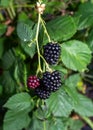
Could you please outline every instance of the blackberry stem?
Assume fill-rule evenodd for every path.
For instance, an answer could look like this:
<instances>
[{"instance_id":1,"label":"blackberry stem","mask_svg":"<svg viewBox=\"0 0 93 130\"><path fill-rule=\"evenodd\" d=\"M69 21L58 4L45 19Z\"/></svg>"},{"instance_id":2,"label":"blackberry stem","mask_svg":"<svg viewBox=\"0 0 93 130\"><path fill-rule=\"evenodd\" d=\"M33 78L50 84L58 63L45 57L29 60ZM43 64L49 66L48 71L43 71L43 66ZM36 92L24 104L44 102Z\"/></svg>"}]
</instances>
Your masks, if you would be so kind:
<instances>
[{"instance_id":1,"label":"blackberry stem","mask_svg":"<svg viewBox=\"0 0 93 130\"><path fill-rule=\"evenodd\" d=\"M42 58L46 65L46 67L51 73L52 71L52 69L51 69L46 61L42 55L39 56Z\"/></svg>"},{"instance_id":2,"label":"blackberry stem","mask_svg":"<svg viewBox=\"0 0 93 130\"><path fill-rule=\"evenodd\" d=\"M38 38L40 25L40 20L41 14L39 12L38 17L37 29L36 34L36 42L38 55L38 64L37 75L39 71L42 72L40 59L40 55L39 44L38 46L39 42L38 44Z\"/></svg>"},{"instance_id":3,"label":"blackberry stem","mask_svg":"<svg viewBox=\"0 0 93 130\"><path fill-rule=\"evenodd\" d=\"M44 31L47 37L48 37L48 41L51 42L51 40L47 30L45 24L46 24L44 20L41 18L40 18L42 25L44 29Z\"/></svg>"}]
</instances>

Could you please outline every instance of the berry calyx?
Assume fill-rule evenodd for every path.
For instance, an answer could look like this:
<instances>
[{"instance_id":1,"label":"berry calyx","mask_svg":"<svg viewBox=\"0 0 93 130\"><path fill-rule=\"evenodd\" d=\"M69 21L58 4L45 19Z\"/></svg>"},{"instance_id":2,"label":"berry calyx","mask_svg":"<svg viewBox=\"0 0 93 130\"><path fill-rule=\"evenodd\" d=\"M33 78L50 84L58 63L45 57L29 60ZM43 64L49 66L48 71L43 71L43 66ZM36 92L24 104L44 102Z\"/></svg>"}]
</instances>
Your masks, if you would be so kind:
<instances>
[{"instance_id":1,"label":"berry calyx","mask_svg":"<svg viewBox=\"0 0 93 130\"><path fill-rule=\"evenodd\" d=\"M57 43L51 43L53 42L46 44L44 47L44 57L48 64L53 65L57 63L60 56L61 48L60 50L60 45Z\"/></svg>"},{"instance_id":2,"label":"berry calyx","mask_svg":"<svg viewBox=\"0 0 93 130\"><path fill-rule=\"evenodd\" d=\"M30 76L27 81L27 84L28 88L32 88L33 89L37 88L40 84L39 79L35 76Z\"/></svg>"},{"instance_id":3,"label":"berry calyx","mask_svg":"<svg viewBox=\"0 0 93 130\"><path fill-rule=\"evenodd\" d=\"M61 85L61 76L59 72L57 71L55 71L51 73L49 72L45 72L43 75L43 76L42 80L46 90L50 91L51 92L56 92L54 91L58 90Z\"/></svg>"}]
</instances>

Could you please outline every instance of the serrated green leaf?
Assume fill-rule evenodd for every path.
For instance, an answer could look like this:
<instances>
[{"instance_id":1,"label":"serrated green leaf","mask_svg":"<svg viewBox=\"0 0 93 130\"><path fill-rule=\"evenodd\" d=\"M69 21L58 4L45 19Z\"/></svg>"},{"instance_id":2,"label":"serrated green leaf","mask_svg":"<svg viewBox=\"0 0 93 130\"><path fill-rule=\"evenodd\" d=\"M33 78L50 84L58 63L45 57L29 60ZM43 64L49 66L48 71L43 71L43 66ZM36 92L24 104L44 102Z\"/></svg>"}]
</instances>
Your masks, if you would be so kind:
<instances>
[{"instance_id":1,"label":"serrated green leaf","mask_svg":"<svg viewBox=\"0 0 93 130\"><path fill-rule=\"evenodd\" d=\"M58 91L52 94L51 94L50 98L46 100L46 104L48 108L53 114L54 116L61 117L68 117L68 116L71 112L73 108L72 106L72 102L70 98L65 92L63 88L60 88Z\"/></svg>"},{"instance_id":2,"label":"serrated green leaf","mask_svg":"<svg viewBox=\"0 0 93 130\"><path fill-rule=\"evenodd\" d=\"M64 65L70 69L77 71L77 70L80 71L84 71L87 67L87 66L89 63L91 59L91 52L87 45L84 43L80 41L75 40L71 40L71 41L66 42L61 45L62 51L61 56L62 62L63 60Z\"/></svg>"},{"instance_id":3,"label":"serrated green leaf","mask_svg":"<svg viewBox=\"0 0 93 130\"><path fill-rule=\"evenodd\" d=\"M16 94L13 96L9 98L9 99L4 106L5 107L7 107L9 109L19 111L27 110L28 108L32 109L33 107L33 102L32 104L31 98L29 94L25 92L21 92L23 93Z\"/></svg>"},{"instance_id":4,"label":"serrated green leaf","mask_svg":"<svg viewBox=\"0 0 93 130\"><path fill-rule=\"evenodd\" d=\"M81 16L80 17L79 24L78 25L78 29L81 30L90 26L93 25L93 3L89 2L85 2L84 4L80 4L79 11L78 9L77 15Z\"/></svg>"},{"instance_id":5,"label":"serrated green leaf","mask_svg":"<svg viewBox=\"0 0 93 130\"><path fill-rule=\"evenodd\" d=\"M32 29L33 23L32 21L32 25L29 25L22 22L19 22L17 26L17 33L20 39L25 42L30 41L32 40L33 36L33 30Z\"/></svg>"},{"instance_id":6,"label":"serrated green leaf","mask_svg":"<svg viewBox=\"0 0 93 130\"><path fill-rule=\"evenodd\" d=\"M77 28L73 18L70 16L62 16L64 17L61 16L57 18L53 20L52 20L46 24L47 29L51 39L55 41L60 41L67 40L73 36L76 32ZM44 39L44 43L48 42L46 41L48 40Z\"/></svg>"},{"instance_id":7,"label":"serrated green leaf","mask_svg":"<svg viewBox=\"0 0 93 130\"><path fill-rule=\"evenodd\" d=\"M24 111L23 113L23 111L21 112L7 111L6 115L5 113L4 121L4 125L3 126L4 130L20 130L27 127L29 125L30 121L30 117L29 117L27 112Z\"/></svg>"}]
</instances>

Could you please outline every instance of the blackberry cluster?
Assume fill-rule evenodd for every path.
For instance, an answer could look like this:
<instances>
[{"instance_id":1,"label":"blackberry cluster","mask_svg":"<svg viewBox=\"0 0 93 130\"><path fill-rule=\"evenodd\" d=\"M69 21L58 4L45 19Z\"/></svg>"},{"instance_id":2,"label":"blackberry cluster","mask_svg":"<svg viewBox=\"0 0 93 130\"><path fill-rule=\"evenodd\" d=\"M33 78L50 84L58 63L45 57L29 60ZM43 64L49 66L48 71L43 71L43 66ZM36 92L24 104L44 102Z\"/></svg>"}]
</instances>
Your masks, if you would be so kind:
<instances>
[{"instance_id":1,"label":"blackberry cluster","mask_svg":"<svg viewBox=\"0 0 93 130\"><path fill-rule=\"evenodd\" d=\"M42 99L46 99L50 96L51 92L56 92L54 91L58 90L61 85L61 76L59 72L57 71L55 71L51 73L50 72L46 72L44 73L42 78L41 81L40 86L39 87L35 89L35 93L38 97Z\"/></svg>"},{"instance_id":2,"label":"blackberry cluster","mask_svg":"<svg viewBox=\"0 0 93 130\"><path fill-rule=\"evenodd\" d=\"M48 64L52 65L56 64L59 58L61 50L60 47L61 46L57 43L48 43L48 44L44 46L44 57Z\"/></svg>"},{"instance_id":3,"label":"blackberry cluster","mask_svg":"<svg viewBox=\"0 0 93 130\"><path fill-rule=\"evenodd\" d=\"M46 72L43 74L43 84L45 85L45 89L49 91L54 92L59 89L59 88L61 85L61 76L59 72L57 71L52 72L54 73Z\"/></svg>"},{"instance_id":4,"label":"blackberry cluster","mask_svg":"<svg viewBox=\"0 0 93 130\"><path fill-rule=\"evenodd\" d=\"M30 76L27 81L27 85L29 89L30 88L34 89L40 85L39 79L35 76Z\"/></svg>"}]
</instances>

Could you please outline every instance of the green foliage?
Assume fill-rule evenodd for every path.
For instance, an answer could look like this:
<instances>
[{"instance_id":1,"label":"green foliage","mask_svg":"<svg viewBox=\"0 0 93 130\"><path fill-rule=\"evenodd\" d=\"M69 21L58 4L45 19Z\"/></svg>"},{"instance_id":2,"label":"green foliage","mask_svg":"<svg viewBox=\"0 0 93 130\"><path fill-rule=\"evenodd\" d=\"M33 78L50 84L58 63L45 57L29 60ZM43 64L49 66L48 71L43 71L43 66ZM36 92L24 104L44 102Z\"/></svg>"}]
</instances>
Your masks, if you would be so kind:
<instances>
[{"instance_id":1,"label":"green foliage","mask_svg":"<svg viewBox=\"0 0 93 130\"><path fill-rule=\"evenodd\" d=\"M79 41L75 40L70 40L72 41L69 41L65 43L63 43L61 47L62 47L62 51L61 58L66 67L67 67L73 70L84 71L86 68L88 63L90 63L91 57L91 52L87 45Z\"/></svg>"},{"instance_id":2,"label":"green foliage","mask_svg":"<svg viewBox=\"0 0 93 130\"><path fill-rule=\"evenodd\" d=\"M0 41L0 125L0 129L7 130L49 130L80 130L84 123L81 119L85 119L86 123L90 125L93 130L93 124L89 119L89 117L93 116L93 101L86 96L86 89L83 93L84 86L87 85L85 81L89 82L93 83L91 79L93 79L93 75L89 75L90 68L93 68L93 67L89 66L90 63L93 58L92 54L93 52L93 2L78 1L71 1L67 0L63 1L59 0L58 1L54 0L45 0L42 2L46 4L45 12L41 16L40 13L37 17L37 9L33 8L36 6L36 0L33 1L29 0L15 0L17 1L9 0L1 0L0 3ZM27 78L31 75L35 75L41 79L43 75L43 73L47 71L51 72L56 70L60 71L62 83L60 89L55 92L51 93L49 99L43 100L39 99L36 95L34 90L27 87ZM60 45L61 49L60 57L56 65L49 65L45 60L43 55L44 47L48 42L56 42ZM72 117L73 113L81 118L75 121ZM80 85L81 89L81 94L78 90L78 85ZM15 29L12 33L12 28L13 26ZM11 20L7 22L7 19L13 19ZM9 32L9 36L5 35ZM6 19L3 22L2 19ZM81 82L82 80L82 84L79 84Z\"/></svg>"},{"instance_id":3,"label":"green foliage","mask_svg":"<svg viewBox=\"0 0 93 130\"><path fill-rule=\"evenodd\" d=\"M3 24L0 24L0 36L1 36L6 32L7 26Z\"/></svg>"},{"instance_id":4,"label":"green foliage","mask_svg":"<svg viewBox=\"0 0 93 130\"><path fill-rule=\"evenodd\" d=\"M71 112L73 108L72 105L72 103L70 102L72 102L70 98L65 92L62 87L60 90L51 95L49 99L46 100L46 104L49 109L53 114L54 116L61 117L68 117L68 116Z\"/></svg>"},{"instance_id":5,"label":"green foliage","mask_svg":"<svg viewBox=\"0 0 93 130\"><path fill-rule=\"evenodd\" d=\"M17 94L11 97L10 98L4 106L5 107L7 107L9 109L6 114L4 120L4 130L12 129L17 130L21 130L19 129L25 128L29 125L30 121L30 117L28 116L28 112L32 110L30 109L33 109L33 105L34 106L30 96L28 93L19 93L21 94Z\"/></svg>"},{"instance_id":6,"label":"green foliage","mask_svg":"<svg viewBox=\"0 0 93 130\"><path fill-rule=\"evenodd\" d=\"M70 39L76 32L77 28L73 18L70 16L62 16L64 17L61 16L59 17L58 17L54 19L49 22L48 22L46 26L49 34L52 40L57 41L61 41ZM44 39L44 42L46 42L46 39Z\"/></svg>"}]
</instances>

